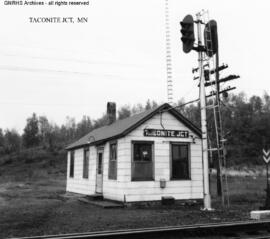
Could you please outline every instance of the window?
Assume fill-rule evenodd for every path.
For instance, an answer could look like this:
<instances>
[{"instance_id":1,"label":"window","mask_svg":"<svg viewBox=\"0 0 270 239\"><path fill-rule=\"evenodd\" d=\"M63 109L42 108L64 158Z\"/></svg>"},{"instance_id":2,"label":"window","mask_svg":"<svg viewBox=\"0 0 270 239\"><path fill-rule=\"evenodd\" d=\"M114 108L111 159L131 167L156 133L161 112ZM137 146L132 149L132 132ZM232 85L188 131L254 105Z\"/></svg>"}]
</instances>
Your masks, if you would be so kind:
<instances>
[{"instance_id":1,"label":"window","mask_svg":"<svg viewBox=\"0 0 270 239\"><path fill-rule=\"evenodd\" d=\"M83 178L87 178L86 179L88 178L89 166L89 148L85 148L84 150L83 165Z\"/></svg>"},{"instance_id":2,"label":"window","mask_svg":"<svg viewBox=\"0 0 270 239\"><path fill-rule=\"evenodd\" d=\"M97 170L97 174L101 175L103 172L103 167L102 169L103 165L103 152L98 152L98 163Z\"/></svg>"},{"instance_id":3,"label":"window","mask_svg":"<svg viewBox=\"0 0 270 239\"><path fill-rule=\"evenodd\" d=\"M171 179L190 179L190 175L189 156L189 145L187 144L182 144L172 143L171 146L171 161L172 159L171 168Z\"/></svg>"},{"instance_id":4,"label":"window","mask_svg":"<svg viewBox=\"0 0 270 239\"><path fill-rule=\"evenodd\" d=\"M70 151L70 175L68 176L73 177L74 177L74 151Z\"/></svg>"},{"instance_id":5,"label":"window","mask_svg":"<svg viewBox=\"0 0 270 239\"><path fill-rule=\"evenodd\" d=\"M115 141L114 143L110 143L110 147L109 160L109 171L108 175L109 179L113 179L116 180L117 178L117 144Z\"/></svg>"},{"instance_id":6,"label":"window","mask_svg":"<svg viewBox=\"0 0 270 239\"><path fill-rule=\"evenodd\" d=\"M139 142L133 142L132 147L133 145L133 151L132 170L132 180L135 181L144 181L153 180L153 142L149 141L143 141Z\"/></svg>"}]
</instances>

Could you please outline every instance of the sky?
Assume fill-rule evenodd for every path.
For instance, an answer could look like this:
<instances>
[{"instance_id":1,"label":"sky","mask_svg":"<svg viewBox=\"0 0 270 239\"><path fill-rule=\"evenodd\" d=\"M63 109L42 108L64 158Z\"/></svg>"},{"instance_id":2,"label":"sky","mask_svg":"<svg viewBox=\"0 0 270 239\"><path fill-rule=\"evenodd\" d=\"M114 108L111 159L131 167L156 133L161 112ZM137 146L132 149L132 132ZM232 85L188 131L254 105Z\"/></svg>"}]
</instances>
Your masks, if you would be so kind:
<instances>
[{"instance_id":1,"label":"sky","mask_svg":"<svg viewBox=\"0 0 270 239\"><path fill-rule=\"evenodd\" d=\"M88 115L93 119L99 118L106 110L106 102L111 101L116 102L118 108L124 105L130 104L145 103L147 99L154 100L160 103L167 101L165 17L165 0L90 0L89 6L6 6L2 0L0 4L0 81L1 85L0 104L1 113L0 120L0 128L13 128L22 133L28 117L34 112L38 115L45 115L52 122L59 124L64 124L67 116L74 117L78 122L84 115ZM241 75L239 79L227 83L221 87L232 86L238 87L233 93L244 92L249 96L256 95L262 96L266 90L269 94L270 84L268 79L268 69L270 48L265 47L270 40L270 34L268 28L268 13L269 9L267 0L256 1L236 1L192 0L186 1L168 0L172 50L173 97L175 102L184 97L186 101L197 99L199 94L198 82L194 81L191 69L198 66L197 53L193 51L187 54L182 51L182 47L179 22L188 14L195 15L202 10L209 11L208 19L216 19L218 27L220 63L228 64L229 68L221 72L221 78L231 74ZM29 23L29 17L87 17L89 22L70 24L65 23L51 24Z\"/></svg>"}]
</instances>

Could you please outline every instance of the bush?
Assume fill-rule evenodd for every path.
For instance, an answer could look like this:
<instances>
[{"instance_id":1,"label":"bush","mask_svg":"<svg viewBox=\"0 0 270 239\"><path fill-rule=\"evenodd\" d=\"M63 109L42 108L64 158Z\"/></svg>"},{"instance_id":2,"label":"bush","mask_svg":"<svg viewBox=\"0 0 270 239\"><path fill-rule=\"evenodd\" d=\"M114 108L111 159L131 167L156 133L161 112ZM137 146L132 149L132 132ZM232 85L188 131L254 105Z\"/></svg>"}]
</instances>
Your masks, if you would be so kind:
<instances>
[{"instance_id":1,"label":"bush","mask_svg":"<svg viewBox=\"0 0 270 239\"><path fill-rule=\"evenodd\" d=\"M0 165L4 165L12 163L12 159L11 155L3 155L5 156L1 156L0 159Z\"/></svg>"},{"instance_id":2,"label":"bush","mask_svg":"<svg viewBox=\"0 0 270 239\"><path fill-rule=\"evenodd\" d=\"M29 149L23 150L18 155L18 160L23 161L26 163L29 163L42 161L46 159L51 157L51 153L41 148L33 148Z\"/></svg>"}]
</instances>

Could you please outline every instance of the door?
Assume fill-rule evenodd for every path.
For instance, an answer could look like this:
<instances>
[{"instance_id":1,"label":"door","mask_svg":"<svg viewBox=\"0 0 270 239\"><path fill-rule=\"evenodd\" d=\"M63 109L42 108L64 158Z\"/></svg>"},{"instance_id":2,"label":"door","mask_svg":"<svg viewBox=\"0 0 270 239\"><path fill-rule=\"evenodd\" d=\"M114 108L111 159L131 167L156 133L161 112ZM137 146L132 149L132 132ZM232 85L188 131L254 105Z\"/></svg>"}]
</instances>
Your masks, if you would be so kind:
<instances>
[{"instance_id":1,"label":"door","mask_svg":"<svg viewBox=\"0 0 270 239\"><path fill-rule=\"evenodd\" d=\"M103 149L98 149L97 157L97 161L96 176L96 193L102 193L103 185Z\"/></svg>"}]
</instances>

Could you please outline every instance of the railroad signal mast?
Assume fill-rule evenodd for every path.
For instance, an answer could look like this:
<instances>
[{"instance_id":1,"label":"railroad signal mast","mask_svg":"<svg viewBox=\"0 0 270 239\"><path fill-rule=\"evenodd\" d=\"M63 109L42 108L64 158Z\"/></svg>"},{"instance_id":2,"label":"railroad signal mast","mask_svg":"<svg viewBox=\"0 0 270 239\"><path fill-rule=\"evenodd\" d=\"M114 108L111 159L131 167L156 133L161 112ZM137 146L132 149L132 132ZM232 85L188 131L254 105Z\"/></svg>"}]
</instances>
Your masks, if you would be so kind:
<instances>
[{"instance_id":1,"label":"railroad signal mast","mask_svg":"<svg viewBox=\"0 0 270 239\"><path fill-rule=\"evenodd\" d=\"M222 79L219 79L219 71L226 69L229 66L225 65L219 66L219 57L218 42L217 25L216 20L208 20L208 12L202 11L196 15L196 21L194 21L192 16L188 15L180 22L182 35L181 40L183 44L183 52L188 53L192 50L198 51L198 60L199 66L191 71L194 73L198 72L198 76L194 77L194 80L199 79L200 103L201 119L202 141L204 188L204 208L207 210L211 210L211 201L209 185L208 155L213 155L213 152L216 152L217 158L216 169L217 167L217 190L218 194L222 199L222 205L225 206L225 195L226 193L227 205L229 205L228 188L227 179L225 171L226 163L225 156L225 140L222 125L220 93L224 96L228 96L228 91L235 89L235 87L228 87L222 91L220 88L220 83L239 78L239 76L231 75ZM213 111L215 134L215 139L213 143L208 136L207 126L206 109L212 109ZM197 43L195 43L194 22L197 26ZM206 99L211 97L213 98L211 106ZM209 94L206 94L206 87L212 88ZM202 35L202 29L204 25L203 38Z\"/></svg>"}]
</instances>

